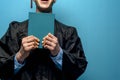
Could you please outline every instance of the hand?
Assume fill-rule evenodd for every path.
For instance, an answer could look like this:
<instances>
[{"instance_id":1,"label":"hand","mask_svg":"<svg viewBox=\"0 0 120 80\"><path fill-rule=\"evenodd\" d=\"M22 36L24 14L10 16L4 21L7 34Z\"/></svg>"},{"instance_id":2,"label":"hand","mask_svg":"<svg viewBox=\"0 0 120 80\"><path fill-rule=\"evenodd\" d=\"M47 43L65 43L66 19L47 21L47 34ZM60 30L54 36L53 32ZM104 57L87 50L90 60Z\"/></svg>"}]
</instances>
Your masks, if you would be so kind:
<instances>
[{"instance_id":1,"label":"hand","mask_svg":"<svg viewBox=\"0 0 120 80\"><path fill-rule=\"evenodd\" d=\"M50 50L52 56L55 56L59 53L60 49L60 48L57 37L56 37L50 33L48 33L48 35L44 37L42 43L43 47Z\"/></svg>"},{"instance_id":2,"label":"hand","mask_svg":"<svg viewBox=\"0 0 120 80\"><path fill-rule=\"evenodd\" d=\"M29 37L24 37L22 40L21 47L17 54L16 53L16 58L18 61L19 62L23 62L25 58L26 59L29 55L31 50L38 48L40 40L37 38L33 36L27 36Z\"/></svg>"}]
</instances>

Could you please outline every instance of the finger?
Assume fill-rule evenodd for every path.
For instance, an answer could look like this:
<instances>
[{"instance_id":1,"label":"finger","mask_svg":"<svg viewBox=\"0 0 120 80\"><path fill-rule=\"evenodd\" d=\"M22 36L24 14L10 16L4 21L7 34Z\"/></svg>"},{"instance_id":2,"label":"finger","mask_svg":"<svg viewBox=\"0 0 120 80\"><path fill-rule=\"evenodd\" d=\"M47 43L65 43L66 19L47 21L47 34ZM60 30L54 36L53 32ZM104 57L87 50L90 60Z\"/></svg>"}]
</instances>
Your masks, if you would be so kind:
<instances>
[{"instance_id":1,"label":"finger","mask_svg":"<svg viewBox=\"0 0 120 80\"><path fill-rule=\"evenodd\" d=\"M48 33L48 36L52 38L54 43L57 43L58 41L57 37L56 37L50 33Z\"/></svg>"},{"instance_id":2,"label":"finger","mask_svg":"<svg viewBox=\"0 0 120 80\"><path fill-rule=\"evenodd\" d=\"M31 43L27 43L23 44L24 46L25 47L33 45L38 46L39 46L39 43L37 42L29 42Z\"/></svg>"},{"instance_id":3,"label":"finger","mask_svg":"<svg viewBox=\"0 0 120 80\"><path fill-rule=\"evenodd\" d=\"M45 44L45 40L43 41L42 42L42 46L46 45Z\"/></svg>"},{"instance_id":4,"label":"finger","mask_svg":"<svg viewBox=\"0 0 120 80\"><path fill-rule=\"evenodd\" d=\"M28 38L27 36L28 41L33 41L40 42L40 41L37 37L33 36L29 36Z\"/></svg>"},{"instance_id":5,"label":"finger","mask_svg":"<svg viewBox=\"0 0 120 80\"><path fill-rule=\"evenodd\" d=\"M40 39L36 37L35 36L35 41L40 42Z\"/></svg>"},{"instance_id":6,"label":"finger","mask_svg":"<svg viewBox=\"0 0 120 80\"><path fill-rule=\"evenodd\" d=\"M42 44L43 47L45 45L46 37L47 37L46 35L43 39Z\"/></svg>"},{"instance_id":7,"label":"finger","mask_svg":"<svg viewBox=\"0 0 120 80\"><path fill-rule=\"evenodd\" d=\"M27 51L30 51L34 49L38 48L38 46L32 45L24 48L26 52Z\"/></svg>"},{"instance_id":8,"label":"finger","mask_svg":"<svg viewBox=\"0 0 120 80\"><path fill-rule=\"evenodd\" d=\"M47 40L51 42L54 42L54 38L52 38L47 35L48 36L44 37L43 41L46 41Z\"/></svg>"},{"instance_id":9,"label":"finger","mask_svg":"<svg viewBox=\"0 0 120 80\"><path fill-rule=\"evenodd\" d=\"M52 38L56 38L53 34L49 33L48 32L48 36Z\"/></svg>"},{"instance_id":10,"label":"finger","mask_svg":"<svg viewBox=\"0 0 120 80\"><path fill-rule=\"evenodd\" d=\"M27 43L35 41L35 42L39 42L41 41L37 38L33 36L30 36L23 38L23 42L26 43L27 41Z\"/></svg>"},{"instance_id":11,"label":"finger","mask_svg":"<svg viewBox=\"0 0 120 80\"><path fill-rule=\"evenodd\" d=\"M52 46L52 42L51 42L47 40L43 40L42 42L42 46L48 45ZM47 41L48 41L48 42L47 43Z\"/></svg>"},{"instance_id":12,"label":"finger","mask_svg":"<svg viewBox=\"0 0 120 80\"><path fill-rule=\"evenodd\" d=\"M45 45L50 45L48 46L55 47L56 45L56 44L47 40L45 41Z\"/></svg>"},{"instance_id":13,"label":"finger","mask_svg":"<svg viewBox=\"0 0 120 80\"><path fill-rule=\"evenodd\" d=\"M49 49L51 51L55 50L54 49L52 46L46 45L45 44L44 48Z\"/></svg>"},{"instance_id":14,"label":"finger","mask_svg":"<svg viewBox=\"0 0 120 80\"><path fill-rule=\"evenodd\" d=\"M27 43L23 44L23 47L26 48L30 46L39 46L39 43L35 42L29 42L31 43Z\"/></svg>"}]
</instances>

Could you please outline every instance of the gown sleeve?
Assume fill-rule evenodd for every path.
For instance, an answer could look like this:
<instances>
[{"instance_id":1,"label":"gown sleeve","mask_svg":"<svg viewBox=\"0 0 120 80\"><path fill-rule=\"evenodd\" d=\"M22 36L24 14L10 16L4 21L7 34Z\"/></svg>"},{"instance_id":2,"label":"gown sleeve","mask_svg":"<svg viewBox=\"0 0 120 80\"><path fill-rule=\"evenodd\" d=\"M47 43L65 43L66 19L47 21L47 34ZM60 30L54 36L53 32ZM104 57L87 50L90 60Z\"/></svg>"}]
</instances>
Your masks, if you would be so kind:
<instances>
[{"instance_id":1,"label":"gown sleeve","mask_svg":"<svg viewBox=\"0 0 120 80\"><path fill-rule=\"evenodd\" d=\"M72 27L70 28L68 28L65 32L63 48L63 65L62 67L63 71L63 75L65 79L66 80L73 80L77 79L80 75L83 75L81 74L85 71L87 64L86 58L84 52L81 41L77 33L76 28Z\"/></svg>"},{"instance_id":2,"label":"gown sleeve","mask_svg":"<svg viewBox=\"0 0 120 80\"><path fill-rule=\"evenodd\" d=\"M6 79L4 80L9 79L11 79L13 77L14 73L14 56L18 50L19 49L17 36L19 36L17 34L18 30L17 29L18 23L16 22L12 22L12 24L11 22L7 31L4 36L0 39L0 78L2 79Z\"/></svg>"}]
</instances>

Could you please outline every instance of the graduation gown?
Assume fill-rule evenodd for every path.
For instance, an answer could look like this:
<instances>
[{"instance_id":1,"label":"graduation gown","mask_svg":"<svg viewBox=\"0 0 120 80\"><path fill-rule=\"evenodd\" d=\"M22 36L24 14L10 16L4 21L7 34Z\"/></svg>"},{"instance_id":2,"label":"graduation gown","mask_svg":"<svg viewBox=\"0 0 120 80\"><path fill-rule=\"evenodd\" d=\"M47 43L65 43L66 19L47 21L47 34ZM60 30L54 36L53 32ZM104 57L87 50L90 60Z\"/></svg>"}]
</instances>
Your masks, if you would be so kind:
<instances>
[{"instance_id":1,"label":"graduation gown","mask_svg":"<svg viewBox=\"0 0 120 80\"><path fill-rule=\"evenodd\" d=\"M85 57L81 42L79 37L78 36L76 29L73 27L68 26L63 24L56 20L55 19L54 35L58 38L59 44L63 50L63 55L62 70L59 69L55 64L50 57L50 51L46 49L40 49L40 48L33 50L25 61L25 65L21 68L17 74L14 74L14 58L15 54L19 51L21 44L21 42L22 38L28 35L28 20L21 22L12 21L14 22L10 23L9 27L6 33L0 40L0 78L6 80L12 79L13 80L74 80L78 78L85 70L87 65L86 57Z\"/></svg>"}]
</instances>

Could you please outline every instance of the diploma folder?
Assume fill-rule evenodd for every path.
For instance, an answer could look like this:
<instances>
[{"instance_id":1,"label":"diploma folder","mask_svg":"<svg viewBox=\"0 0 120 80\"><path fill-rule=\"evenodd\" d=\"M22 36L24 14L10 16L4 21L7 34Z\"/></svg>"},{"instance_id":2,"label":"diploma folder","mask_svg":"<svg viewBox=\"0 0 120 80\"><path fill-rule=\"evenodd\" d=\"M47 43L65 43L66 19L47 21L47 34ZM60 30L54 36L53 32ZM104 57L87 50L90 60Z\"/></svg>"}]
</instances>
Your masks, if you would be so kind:
<instances>
[{"instance_id":1,"label":"diploma folder","mask_svg":"<svg viewBox=\"0 0 120 80\"><path fill-rule=\"evenodd\" d=\"M43 37L44 37L49 33L54 34L54 14L50 13L36 13L30 12L29 15L28 32L28 35L32 35L40 39L40 43L39 48L42 48L42 43Z\"/></svg>"}]
</instances>

